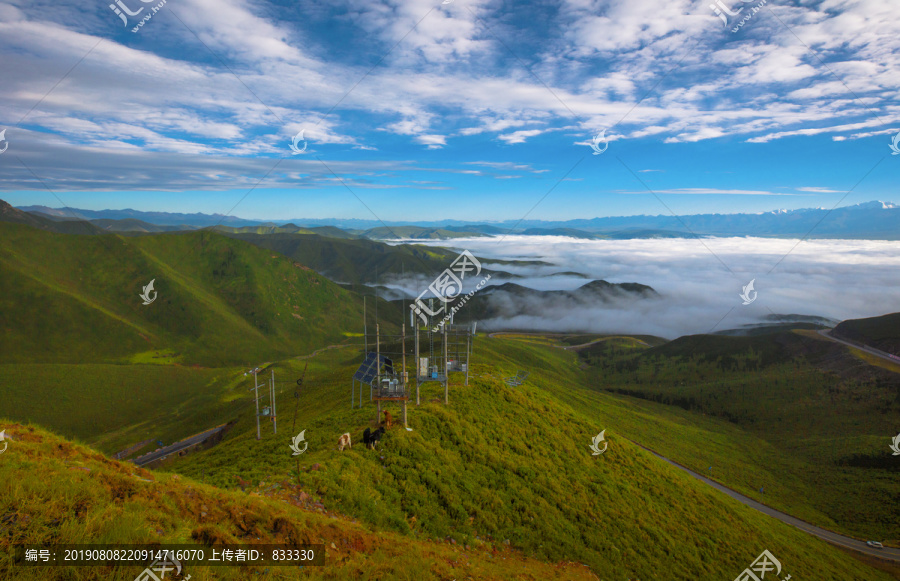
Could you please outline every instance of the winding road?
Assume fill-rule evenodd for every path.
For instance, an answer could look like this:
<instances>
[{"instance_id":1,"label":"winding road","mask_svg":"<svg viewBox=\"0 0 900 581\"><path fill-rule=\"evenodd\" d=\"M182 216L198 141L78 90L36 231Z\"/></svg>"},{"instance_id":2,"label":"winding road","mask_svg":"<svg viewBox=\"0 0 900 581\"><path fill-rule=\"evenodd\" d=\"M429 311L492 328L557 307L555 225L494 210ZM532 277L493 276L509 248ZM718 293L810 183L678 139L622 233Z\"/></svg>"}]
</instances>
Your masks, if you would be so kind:
<instances>
[{"instance_id":1,"label":"winding road","mask_svg":"<svg viewBox=\"0 0 900 581\"><path fill-rule=\"evenodd\" d=\"M898 357L880 350L860 344L852 343L835 337L831 331L834 329L824 329L817 332L822 336L831 340L862 351L890 362L900 366L900 357Z\"/></svg>"},{"instance_id":2,"label":"winding road","mask_svg":"<svg viewBox=\"0 0 900 581\"><path fill-rule=\"evenodd\" d=\"M131 461L138 466L143 466L157 460L159 460L205 441L227 427L227 423L194 435L173 444L169 445L134 459Z\"/></svg>"},{"instance_id":3,"label":"winding road","mask_svg":"<svg viewBox=\"0 0 900 581\"><path fill-rule=\"evenodd\" d=\"M887 548L879 549L869 547L865 542L830 531L813 525L787 514L771 508L739 493L723 485L709 479L629 439L629 441L664 461L687 473L740 502L765 514L828 542L848 549L891 561L900 562L900 549Z\"/></svg>"}]
</instances>

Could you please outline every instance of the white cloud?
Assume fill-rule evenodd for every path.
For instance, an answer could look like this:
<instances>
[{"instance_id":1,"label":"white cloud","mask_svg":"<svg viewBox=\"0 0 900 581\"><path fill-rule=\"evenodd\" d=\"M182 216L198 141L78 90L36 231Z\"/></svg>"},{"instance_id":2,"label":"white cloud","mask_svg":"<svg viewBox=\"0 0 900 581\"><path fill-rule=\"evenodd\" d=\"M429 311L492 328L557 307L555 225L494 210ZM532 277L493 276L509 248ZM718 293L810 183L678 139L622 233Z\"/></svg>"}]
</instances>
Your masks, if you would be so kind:
<instances>
[{"instance_id":1,"label":"white cloud","mask_svg":"<svg viewBox=\"0 0 900 581\"><path fill-rule=\"evenodd\" d=\"M502 134L498 136L499 139L507 143L511 144L524 143L527 139L527 138L542 134L545 131L538 129L533 130L524 130L518 131L508 134Z\"/></svg>"},{"instance_id":2,"label":"white cloud","mask_svg":"<svg viewBox=\"0 0 900 581\"><path fill-rule=\"evenodd\" d=\"M584 307L549 301L515 306L524 314L499 321L483 321L485 326L561 331L646 333L671 338L686 334L709 332L723 316L729 315L716 327L716 331L761 322L771 313L813 315L841 320L879 315L897 311L896 298L883 290L900 287L900 241L808 240L796 246L796 240L750 238L706 238L702 243L695 239L636 240L583 240L570 238L509 236L503 239L455 239L452 245L470 250L491 268L490 259L547 261L552 264L523 267L496 264L496 268L524 276L512 282L541 290L571 290L594 278L616 283L635 282L652 286L662 298L636 301L630 299ZM751 279L756 279L757 301L745 307L737 295ZM584 273L589 279L548 275L566 271ZM718 259L727 264L734 274L725 269ZM787 257L768 273L787 253Z\"/></svg>"},{"instance_id":3,"label":"white cloud","mask_svg":"<svg viewBox=\"0 0 900 581\"><path fill-rule=\"evenodd\" d=\"M367 40L382 60L335 58L332 45L307 32L281 8L261 2L230 0L184 0L163 9L173 13L151 19L139 34L120 41L100 36L121 26L114 14L101 4L93 13L77 2L58 2L51 11L44 5L0 0L0 50L4 55L4 81L0 86L0 118L16 122L40 101L27 122L71 147L118 152L134 148L201 156L256 156L284 152L286 138L306 126L312 143L339 144L366 150L364 131L379 129L435 149L446 145L447 137L486 134L506 144L522 144L543 133L569 131L582 137L614 124L621 139L657 136L666 143L695 142L735 135L757 144L794 136L830 135L837 142L882 134L885 125L900 123L896 97L900 92L900 24L894 3L869 0L832 0L768 6L788 27L767 15L756 17L736 36L726 35L708 7L688 0L657 1L563 0L535 30L510 22L510 6L501 3L441 5L430 0L391 1L341 0L322 12ZM46 93L79 58L91 52L58 87ZM528 44L529 34L546 36ZM88 166L100 173L101 161ZM373 124L358 124L360 115Z\"/></svg>"},{"instance_id":4,"label":"white cloud","mask_svg":"<svg viewBox=\"0 0 900 581\"><path fill-rule=\"evenodd\" d=\"M821 187L799 187L795 190L806 192L825 193L844 193L843 191L837 190Z\"/></svg>"},{"instance_id":5,"label":"white cloud","mask_svg":"<svg viewBox=\"0 0 900 581\"><path fill-rule=\"evenodd\" d=\"M416 140L420 143L427 145L429 149L435 149L440 148L446 144L446 137L442 135L435 135L420 135L416 136Z\"/></svg>"},{"instance_id":6,"label":"white cloud","mask_svg":"<svg viewBox=\"0 0 900 581\"><path fill-rule=\"evenodd\" d=\"M751 190L729 189L705 188L677 188L675 189L654 189L653 192L659 194L696 195L740 195L763 196L797 196L803 194L798 194L778 193L765 190ZM616 190L616 193L627 194L646 194L650 192L645 189L632 191Z\"/></svg>"}]
</instances>

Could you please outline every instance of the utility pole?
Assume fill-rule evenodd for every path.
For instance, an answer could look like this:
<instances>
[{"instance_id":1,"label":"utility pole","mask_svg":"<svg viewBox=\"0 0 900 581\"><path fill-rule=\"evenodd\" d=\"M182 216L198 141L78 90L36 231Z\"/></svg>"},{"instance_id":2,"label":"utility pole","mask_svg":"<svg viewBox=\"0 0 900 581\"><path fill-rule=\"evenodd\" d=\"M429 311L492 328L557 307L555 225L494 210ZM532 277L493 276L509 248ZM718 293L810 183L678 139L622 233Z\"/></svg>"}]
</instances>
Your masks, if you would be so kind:
<instances>
[{"instance_id":1,"label":"utility pole","mask_svg":"<svg viewBox=\"0 0 900 581\"><path fill-rule=\"evenodd\" d=\"M402 401L402 416L404 427L408 427L407 422L407 404L409 396L408 383L407 379L408 375L406 364L405 337L406 324L405 326L405 319L402 325L402 368L400 380L402 382L404 398Z\"/></svg>"},{"instance_id":2,"label":"utility pole","mask_svg":"<svg viewBox=\"0 0 900 581\"><path fill-rule=\"evenodd\" d=\"M470 360L470 342L471 338L470 329L467 324L466 333L466 376L465 385L468 386L469 374Z\"/></svg>"},{"instance_id":3,"label":"utility pole","mask_svg":"<svg viewBox=\"0 0 900 581\"><path fill-rule=\"evenodd\" d=\"M413 319L415 325L414 330L415 351L414 360L416 385L416 406L420 405L420 390L419 386L420 384L419 380L420 364L419 333L419 327L418 322Z\"/></svg>"},{"instance_id":4,"label":"utility pole","mask_svg":"<svg viewBox=\"0 0 900 581\"><path fill-rule=\"evenodd\" d=\"M404 385L404 391L406 391L407 375L406 357L405 344L405 332L406 326L404 321L402 328L401 340L402 342L402 359L401 376L401 380Z\"/></svg>"},{"instance_id":5,"label":"utility pole","mask_svg":"<svg viewBox=\"0 0 900 581\"><path fill-rule=\"evenodd\" d=\"M376 372L374 378L376 389L380 387L380 369L381 365L380 358L380 334L379 325L376 321L376 355L375 366ZM381 399L377 400L376 422L380 421L381 409ZM370 402L372 399L373 395L373 386L370 384Z\"/></svg>"},{"instance_id":6,"label":"utility pole","mask_svg":"<svg viewBox=\"0 0 900 581\"><path fill-rule=\"evenodd\" d=\"M275 397L275 390L274 367L271 370L271 398L272 410L273 432L277 435L277 422L276 418Z\"/></svg>"},{"instance_id":7,"label":"utility pole","mask_svg":"<svg viewBox=\"0 0 900 581\"><path fill-rule=\"evenodd\" d=\"M446 406L449 402L449 398L448 394L449 390L449 372L447 364L448 358L448 347L447 343L448 337L448 325L444 324L443 326L443 337L444 373L445 401Z\"/></svg>"},{"instance_id":8,"label":"utility pole","mask_svg":"<svg viewBox=\"0 0 900 581\"><path fill-rule=\"evenodd\" d=\"M261 439L260 427L259 418L260 417L259 412L258 379L258 368L253 371L254 379L255 400L256 408L256 419L257 435L256 439L259 440Z\"/></svg>"}]
</instances>

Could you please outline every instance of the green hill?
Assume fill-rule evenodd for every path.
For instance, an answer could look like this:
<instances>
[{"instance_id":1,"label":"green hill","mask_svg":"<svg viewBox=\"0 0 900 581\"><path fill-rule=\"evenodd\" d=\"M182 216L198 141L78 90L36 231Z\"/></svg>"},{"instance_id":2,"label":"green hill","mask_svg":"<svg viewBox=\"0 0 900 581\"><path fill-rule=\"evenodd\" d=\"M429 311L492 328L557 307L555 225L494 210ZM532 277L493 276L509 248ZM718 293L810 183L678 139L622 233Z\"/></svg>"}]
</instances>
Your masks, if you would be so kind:
<instances>
[{"instance_id":1,"label":"green hill","mask_svg":"<svg viewBox=\"0 0 900 581\"><path fill-rule=\"evenodd\" d=\"M310 267L332 280L343 283L360 284L375 283L403 273L422 275L430 279L442 272L457 258L459 251L420 245L410 245L392 246L378 241L362 239L340 239L326 236L303 234L227 234L233 237L281 254Z\"/></svg>"},{"instance_id":2,"label":"green hill","mask_svg":"<svg viewBox=\"0 0 900 581\"><path fill-rule=\"evenodd\" d=\"M615 341L594 344L578 352L593 383L603 391L622 395L646 410L648 417L674 412L689 429L681 429L677 436L648 426L642 442L700 473L709 473L736 490L817 525L860 537L900 540L900 504L877 500L900 495L899 466L888 447L900 424L900 374L860 358L847 347L828 340L811 330L794 330L747 337L698 335L681 338L650 349ZM712 439L706 431L719 432Z\"/></svg>"},{"instance_id":3,"label":"green hill","mask_svg":"<svg viewBox=\"0 0 900 581\"><path fill-rule=\"evenodd\" d=\"M54 220L35 213L25 212L13 207L4 201L0 199L0 223L24 224L40 230L60 233L83 234L99 234L101 230L89 222L75 219Z\"/></svg>"},{"instance_id":4,"label":"green hill","mask_svg":"<svg viewBox=\"0 0 900 581\"><path fill-rule=\"evenodd\" d=\"M640 429L627 428L615 398L579 387L574 354L542 344L502 339L478 338L474 349L476 360L468 388L456 374L448 406L430 401L443 393L435 383L423 387L421 407L410 406L408 432L401 427L390 429L378 451L367 450L360 443L362 429L372 425L374 406L350 410L347 380L361 357L349 352L331 353L312 359L297 405L282 408L276 436L268 425L258 443L251 416L242 417L223 443L214 448L174 460L164 468L223 488L234 487L238 478L260 484L259 491L287 478L296 478L301 488L319 496L324 505L363 522L374 529L399 533L410 539L452 539L459 546L502 546L508 538L510 546L548 562L575 560L587 564L598 577L609 579L651 579L663 570L669 578L729 579L741 572L765 547L774 553L795 577L838 580L888 578L818 540L733 501L638 448L624 438L640 439ZM288 446L291 435L303 429L310 446L297 465ZM602 457L591 456L588 446L592 437L605 428L609 449ZM527 383L513 390L500 379L522 368L533 371ZM341 453L335 449L337 435L349 431L355 446ZM286 364L299 370L299 362Z\"/></svg>"},{"instance_id":5,"label":"green hill","mask_svg":"<svg viewBox=\"0 0 900 581\"><path fill-rule=\"evenodd\" d=\"M373 406L349 410L346 381L361 355L336 349L310 359L304 388L292 399L296 386L283 387L277 437L267 422L257 443L252 415L244 412L221 445L171 461L159 471L146 471L107 458L34 427L0 423L11 437L0 468L0 514L6 515L4 534L7 543L93 542L178 543L230 542L323 543L331 561L325 568L255 570L251 568L189 569L201 579L287 578L338 579L463 579L653 579L663 570L667 578L727 579L736 577L764 549L774 553L794 579L886 581L890 576L817 539L743 506L663 462L626 440L641 437L641 429L626 424L641 418L614 397L576 387L575 355L540 342L478 338L471 385L453 384L450 406L430 402L440 390L425 386L422 406L410 410L411 433L397 426L389 431L376 452L360 444L361 429L371 425ZM15 579L131 579L141 568L95 568L14 570ZM522 366L534 370L528 383L509 389L499 378ZM303 429L310 448L297 462L287 447L293 432ZM587 443L602 428L610 448L600 457L591 456ZM341 453L335 449L336 436L348 430L356 444ZM299 372L304 362L279 362L279 373ZM672 418L660 413L654 421L674 429Z\"/></svg>"},{"instance_id":6,"label":"green hill","mask_svg":"<svg viewBox=\"0 0 900 581\"><path fill-rule=\"evenodd\" d=\"M833 333L837 337L856 342L900 356L900 313L892 313L884 316L843 321L834 328Z\"/></svg>"},{"instance_id":7,"label":"green hill","mask_svg":"<svg viewBox=\"0 0 900 581\"><path fill-rule=\"evenodd\" d=\"M9 446L0 465L0 545L87 543L132 544L240 544L319 545L316 550L324 554L326 565L315 567L254 567L245 565L206 567L185 564L183 574L194 580L357 579L434 579L475 578L501 581L509 579L565 579L585 581L596 579L584 565L569 562L549 563L524 556L521 551L501 545L474 542L471 547L411 538L397 533L380 530L315 505L305 492L289 482L274 483L251 493L216 488L178 475L147 471L129 463L109 460L89 448L73 443L37 427L0 421L9 438ZM30 567L12 564L12 551L0 550L0 576L15 581L79 580L134 580L145 567L138 565L67 567Z\"/></svg>"},{"instance_id":8,"label":"green hill","mask_svg":"<svg viewBox=\"0 0 900 581\"><path fill-rule=\"evenodd\" d=\"M348 272L375 257L392 266L420 251L427 267L445 268L456 252L419 247L399 251L380 243L292 234L228 235L210 231L132 236L70 236L5 222L0 225L0 415L9 443L0 459L0 544L103 542L322 542L332 562L323 568L197 568L195 579L654 579L733 579L764 550L774 553L794 579L887 581L891 576L852 555L739 503L642 450L636 441L701 473L713 465L712 477L740 492L818 525L867 538L900 540L900 481L884 461L887 435L893 435L900 409L896 377L811 331L783 332L751 337L686 337L669 343L625 337L481 336L475 338L469 385L454 373L449 406L437 403L444 391L431 382L422 387L422 406L410 405L409 426L390 429L376 452L361 445L362 430L373 425L374 405L350 409L350 378L363 358L358 336L362 299L310 270L332 260ZM102 457L148 439L170 442L223 423L231 424L221 444L167 460L159 470L147 471ZM0 576L5 579L133 579L141 568L10 569L9 552L0 550ZM265 420L258 442L248 366L274 369L278 399L277 426ZM282 242L284 250L310 255L308 264L238 238L256 236ZM303 429L309 448L301 457L291 457L290 439ZM609 449L593 457L587 444L603 429ZM148 306L136 295L153 278L159 296ZM502 379L529 370L528 381L513 389ZM381 313L385 335L404 317ZM339 453L335 440L349 431L354 447ZM559 348L597 340L576 352ZM398 405L389 405L399 424Z\"/></svg>"},{"instance_id":9,"label":"green hill","mask_svg":"<svg viewBox=\"0 0 900 581\"><path fill-rule=\"evenodd\" d=\"M269 358L308 352L317 347L345 340L344 332L360 325L362 300L303 265L257 247L209 231L133 237L109 235L85 237L42 232L23 225L0 222L0 313L5 321L0 339L0 362L86 363L91 362L124 363L146 352L162 350L177 353L179 362L211 365L255 363ZM143 305L139 293L153 279L158 298L149 305Z\"/></svg>"}]
</instances>

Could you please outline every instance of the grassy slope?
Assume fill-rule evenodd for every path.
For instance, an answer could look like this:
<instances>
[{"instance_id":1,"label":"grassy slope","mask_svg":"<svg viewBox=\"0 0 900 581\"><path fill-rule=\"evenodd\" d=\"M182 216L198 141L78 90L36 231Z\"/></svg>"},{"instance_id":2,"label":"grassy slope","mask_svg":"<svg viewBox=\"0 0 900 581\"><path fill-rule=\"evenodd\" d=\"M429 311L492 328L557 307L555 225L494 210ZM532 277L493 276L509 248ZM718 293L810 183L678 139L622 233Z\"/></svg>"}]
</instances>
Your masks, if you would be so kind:
<instances>
[{"instance_id":1,"label":"grassy slope","mask_svg":"<svg viewBox=\"0 0 900 581\"><path fill-rule=\"evenodd\" d=\"M112 235L88 237L53 234L14 224L0 223L0 315L4 322L0 336L0 356L3 362L124 362L141 352L164 349L182 354L184 362L210 365L255 363L266 357L296 354L342 340L340 329L350 328L361 316L361 299L305 268L257 247L210 232L198 232L122 238ZM138 295L150 279L156 279L157 300L149 306L142 305Z\"/></svg>"},{"instance_id":2,"label":"grassy slope","mask_svg":"<svg viewBox=\"0 0 900 581\"><path fill-rule=\"evenodd\" d=\"M247 399L248 380L241 373L247 369L204 369L167 365L120 365L98 364L70 365L48 364L0 365L0 393L4 393L0 407L0 415L49 427L62 436L89 444L106 454L112 454L134 443L150 439L170 443L233 419L250 405Z\"/></svg>"},{"instance_id":3,"label":"grassy slope","mask_svg":"<svg viewBox=\"0 0 900 581\"><path fill-rule=\"evenodd\" d=\"M57 360L70 352L47 353L45 342L27 343L35 335L94 361L146 362L142 365L25 365L13 367L3 395L25 406L22 387L69 405L31 406L78 437L91 438L108 452L138 440L148 424L193 433L232 416L241 420L221 446L172 463L171 468L221 486L233 485L236 474L253 481L281 481L293 467L286 443L294 430L307 429L311 448L303 463L319 462L325 469L295 474L302 487L374 527L415 538L452 536L462 542L509 538L515 546L546 559L579 559L611 579L633 575L652 579L660 570L677 577L727 578L743 569L764 547L774 552L795 576L824 579L885 579L827 545L728 500L617 437L620 433L691 466L678 455L717 453L728 479L773 465L787 469L772 476L785 481L787 512L823 514L816 502L846 485L846 480L819 488L797 472L799 454L761 446L756 456L745 454L743 442L769 443L749 425L731 432L721 420L704 421L686 413L682 421L667 407L630 401L581 388L592 376L579 370L575 354L554 348L547 340L478 339L476 347L477 376L469 388L454 387L450 407L428 404L411 412L412 432L392 430L378 455L359 446L340 455L333 449L336 436L349 429L357 443L375 408L349 411L347 381L361 358L347 349L327 351L310 360L309 380L299 399L293 400L294 383L282 383L277 439L265 425L263 442L257 443L244 380L233 367L210 370L149 365L148 345L127 339L140 330L151 340L167 334L182 341L160 355L189 362L213 354L222 361L246 346L238 332L256 328L256 364L274 352L296 354L306 341L326 344L312 329L296 341L268 339L288 335L277 316L293 284L316 313L335 314L344 303L330 302L341 289L276 255L207 232L139 238L35 236L25 226L1 225L5 242L0 253L3 327L4 354L15 360ZM138 518L161 519L180 513L167 504L121 512L124 497L113 489L81 502L90 481L80 487L67 470L40 455L32 464L11 464L9 452L0 461L4 485L3 540L22 530L48 535L60 524L47 525L56 516L33 520L65 505L74 518L63 531L67 536L83 530L97 539L135 540L130 531ZM134 269L159 267L170 286L159 296L189 297L189 313L152 318L146 310L121 307L149 278ZM727 379L752 385L762 358L738 353ZM605 427L611 448L602 458L590 458L586 442ZM528 384L512 391L499 380L521 368L533 372ZM853 416L841 420L844 440L870 437ZM892 525L871 520L868 506L849 517L880 533ZM666 373L714 373L718 358L708 368L675 362ZM414 577L426 577L432 560L413 554ZM640 345L626 340L622 352L608 354L624 365ZM294 378L303 362L280 362L279 378ZM818 451L823 440L800 441L793 433L778 434ZM297 428L287 429L295 400L301 405ZM856 486L866 494L880 491L865 477ZM81 316L82 325L60 330L52 326ZM188 388L193 400L169 410ZM845 409L864 392L848 390ZM425 402L439 394L434 386L422 396ZM80 409L88 418L65 417ZM91 431L92 420L108 432ZM86 504L95 512L84 522ZM13 381L22 372L28 382ZM884 399L876 392L872 406Z\"/></svg>"},{"instance_id":4,"label":"grassy slope","mask_svg":"<svg viewBox=\"0 0 900 581\"><path fill-rule=\"evenodd\" d=\"M833 329L836 336L859 342L869 346L877 348L889 353L900 355L900 313L896 313L877 317L843 321Z\"/></svg>"},{"instance_id":5,"label":"grassy slope","mask_svg":"<svg viewBox=\"0 0 900 581\"><path fill-rule=\"evenodd\" d=\"M134 580L142 566L49 568L12 567L7 546L15 544L96 543L197 543L202 542L290 544L323 544L329 564L321 567L274 567L264 572L258 567L185 567L195 580L292 579L388 579L415 580L475 577L479 579L555 579L588 580L597 579L585 567L572 563L549 564L525 557L518 551L475 543L469 548L406 538L396 533L377 531L365 524L297 506L300 493L288 484L270 486L265 493L248 495L242 492L226 491L175 475L154 473L105 458L91 450L66 441L41 429L2 421L1 425L11 437L0 468L0 579L12 581L44 580Z\"/></svg>"},{"instance_id":6,"label":"grassy slope","mask_svg":"<svg viewBox=\"0 0 900 581\"><path fill-rule=\"evenodd\" d=\"M573 353L536 343L482 338L477 341L474 374L469 387L453 385L449 407L429 402L440 395L439 387L429 384L420 407L410 406L410 433L397 426L389 432L377 453L360 446L361 431L371 423L375 408L369 403L361 410L350 410L347 379L360 358L349 353L330 352L310 361L306 385L299 397L297 425L293 425L293 403L280 405L278 436L264 425L262 442L256 442L252 416L245 416L218 447L173 461L167 468L221 487L235 486L238 477L254 482L278 482L291 475L326 504L375 527L415 539L451 537L461 544L510 539L512 545L548 561L575 560L586 563L602 579L656 579L663 570L667 578L733 578L765 548L773 552L795 577L839 580L888 578L823 543L729 499L630 444L619 433L640 440L640 431L620 431L615 422L617 398L577 387L582 378ZM298 473L288 445L291 436L302 429L310 446ZM592 457L587 446L592 436L606 427L610 449L601 458ZM533 371L528 383L512 390L499 380L521 368ZM342 453L335 449L337 436L348 430L357 445ZM281 399L290 402L291 387ZM321 470L305 470L313 464L320 464Z\"/></svg>"},{"instance_id":7,"label":"grassy slope","mask_svg":"<svg viewBox=\"0 0 900 581\"><path fill-rule=\"evenodd\" d=\"M0 389L0 416L41 423L70 438L77 438L110 453L148 438L170 442L232 419L246 396L247 381L240 372L271 357L307 354L318 348L351 340L343 330L360 324L362 300L310 270L260 248L208 232L121 238L117 236L71 236L38 231L23 225L0 223ZM151 278L156 278L157 301L145 307L138 295ZM206 370L199 365L241 365Z\"/></svg>"},{"instance_id":8,"label":"grassy slope","mask_svg":"<svg viewBox=\"0 0 900 581\"><path fill-rule=\"evenodd\" d=\"M282 383L278 437L264 424L262 442L256 443L252 414L246 411L223 445L178 461L169 467L223 488L233 486L237 475L253 482L281 482L294 467L287 444L292 431L306 428L311 447L302 464L321 463L323 470L299 472L300 487L359 520L396 548L419 578L453 578L436 573L448 559L460 563L467 559L446 556L418 539L452 537L462 545L481 546L482 539L502 549L501 539L510 538L513 546L546 560L582 560L603 578L652 578L661 569L680 577L725 578L743 569L764 547L774 552L793 573L824 579L887 579L820 542L723 498L617 437L617 432L641 441L643 421L636 421L636 432L627 432L615 398L576 387L581 378L573 354L532 341L478 339L476 361L493 361L492 366L476 365L471 387L454 387L450 408L429 403L409 414L414 431L391 430L378 454L359 446L360 432L371 418L373 407L349 411L346 380L360 359L348 349L327 351L312 359L301 398L293 400L294 385ZM92 489L86 537L62 537L74 541L103 538L137 542L158 537L166 541L188 540L200 523L198 504L229 506L201 538L240 534L240 523L231 509L242 495L185 482L202 496L172 505L189 491L175 486L168 501L156 503L139 496L129 505L109 486L97 487L89 473L41 460L49 470L2 496L15 499L3 514L23 515L31 535L51 534L38 524L53 520L66 502L71 524L63 529L74 534L85 490ZM337 579L364 566L394 579L398 573L385 552L377 553L367 542L338 529L350 544L361 543L370 555L348 554L350 569L329 570ZM611 448L602 458L591 458L585 446L591 435L605 427ZM505 387L498 379L520 368L533 370L531 381L515 391ZM333 450L335 435L349 429L358 445L342 455ZM514 578L514 565L506 562L492 574L486 569L475 578ZM270 508L256 507L262 523L255 535L276 526ZM301 361L279 363L280 378L301 372ZM548 578L547 570L535 563L522 565L537 578ZM35 469L34 464L15 467L10 483ZM45 502L57 490L70 490L59 503ZM425 402L439 394L433 385L422 394ZM300 404L297 426L291 426L295 400ZM59 482L59 488L41 489L37 482ZM279 487L266 484L260 490L279 495ZM160 521L169 534L152 535ZM466 551L474 568L479 557ZM668 423L664 412L652 420Z\"/></svg>"},{"instance_id":9,"label":"grassy slope","mask_svg":"<svg viewBox=\"0 0 900 581\"><path fill-rule=\"evenodd\" d=\"M345 283L372 283L386 280L387 275L399 276L403 271L407 274L420 274L430 279L449 267L460 252L436 247L417 245L390 246L382 242L362 239L341 239L316 235L292 234L230 234L228 235L279 253L305 264L333 280Z\"/></svg>"},{"instance_id":10,"label":"grassy slope","mask_svg":"<svg viewBox=\"0 0 900 581\"><path fill-rule=\"evenodd\" d=\"M581 361L591 363L588 375L598 388L641 398L619 398L617 424L640 435L635 440L697 471L709 475L746 495L818 525L861 538L900 540L900 505L886 500L900 495L896 463L892 463L888 444L900 420L900 382L897 375L857 360L848 349L805 331L756 337L686 337L651 350L609 344L592 346L581 351Z\"/></svg>"}]
</instances>

